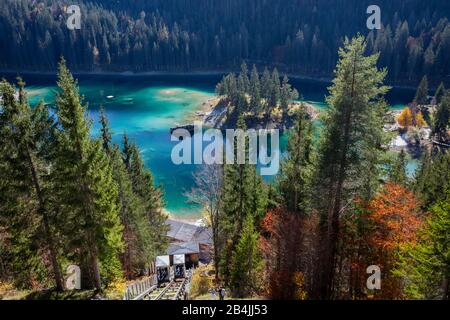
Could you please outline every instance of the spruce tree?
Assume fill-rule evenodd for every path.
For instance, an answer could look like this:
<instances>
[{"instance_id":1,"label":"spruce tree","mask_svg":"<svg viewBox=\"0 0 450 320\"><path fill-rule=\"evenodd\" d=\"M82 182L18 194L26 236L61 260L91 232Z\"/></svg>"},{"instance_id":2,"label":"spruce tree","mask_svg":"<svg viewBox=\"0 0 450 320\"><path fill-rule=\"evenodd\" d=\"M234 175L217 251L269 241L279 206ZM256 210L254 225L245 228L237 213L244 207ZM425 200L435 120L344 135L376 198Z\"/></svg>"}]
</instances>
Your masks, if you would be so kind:
<instances>
[{"instance_id":1,"label":"spruce tree","mask_svg":"<svg viewBox=\"0 0 450 320\"><path fill-rule=\"evenodd\" d=\"M450 153L446 152L441 152L434 156L426 153L422 160L421 165L415 178L414 189L415 191L422 202L425 209L429 208L434 203L444 199L448 188L450 188L450 164Z\"/></svg>"},{"instance_id":2,"label":"spruce tree","mask_svg":"<svg viewBox=\"0 0 450 320\"><path fill-rule=\"evenodd\" d=\"M22 272L23 281L20 286L29 283L24 278L36 277L40 272L35 268L44 268L44 255L48 255L50 262L53 279L57 290L63 290L63 277L58 257L60 249L58 236L61 231L55 220L55 211L52 207L48 175L48 146L52 137L54 122L47 109L42 102L32 110L29 105L24 87L24 83L19 77L18 81L19 87L17 100L14 94L16 89L4 80L0 85L0 93L2 97L3 104L0 109L0 141L2 141L0 148L0 166L3 183L1 188L0 215L4 217L7 224L6 229L12 234L12 246L15 253L13 258L17 260L14 270L16 274Z\"/></svg>"},{"instance_id":3,"label":"spruce tree","mask_svg":"<svg viewBox=\"0 0 450 320\"><path fill-rule=\"evenodd\" d=\"M258 246L259 236L254 227L253 219L252 215L248 215L245 219L240 238L232 257L232 266L230 282L230 286L232 290L233 296L240 298L248 297L257 292L261 284L261 279L260 275L263 270L262 256Z\"/></svg>"},{"instance_id":4,"label":"spruce tree","mask_svg":"<svg viewBox=\"0 0 450 320\"><path fill-rule=\"evenodd\" d=\"M267 67L265 67L261 80L261 96L264 100L264 104L265 110L263 111L267 112L267 108L271 107L269 106L268 106L272 91L272 82L271 75Z\"/></svg>"},{"instance_id":5,"label":"spruce tree","mask_svg":"<svg viewBox=\"0 0 450 320\"><path fill-rule=\"evenodd\" d=\"M248 68L245 62L242 62L241 66L241 70L240 74L242 85L242 86L238 89L246 93L250 91L250 81L248 77Z\"/></svg>"},{"instance_id":6,"label":"spruce tree","mask_svg":"<svg viewBox=\"0 0 450 320\"><path fill-rule=\"evenodd\" d=\"M446 197L438 201L430 207L430 213L431 215L420 234L419 241L410 244L402 248L399 255L399 260L394 274L403 278L405 285L404 291L407 297L411 299L441 299L446 300L450 299L450 249L448 236L450 228L450 189L447 188Z\"/></svg>"},{"instance_id":7,"label":"spruce tree","mask_svg":"<svg viewBox=\"0 0 450 320\"><path fill-rule=\"evenodd\" d=\"M292 89L291 85L289 83L289 78L285 74L282 81L282 84L280 90L280 104L282 111L283 109L283 114L284 118L286 118L288 110L289 102L291 100L297 99L299 97L299 93L296 89Z\"/></svg>"},{"instance_id":8,"label":"spruce tree","mask_svg":"<svg viewBox=\"0 0 450 320\"><path fill-rule=\"evenodd\" d=\"M103 143L103 147L106 153L110 151L110 146L112 139L112 135L110 131L108 118L107 117L105 113L105 110L103 106L101 106L100 111L100 113L101 135Z\"/></svg>"},{"instance_id":9,"label":"spruce tree","mask_svg":"<svg viewBox=\"0 0 450 320\"><path fill-rule=\"evenodd\" d=\"M435 93L435 101L438 106L441 102L442 98L444 95L446 90L443 82L441 82L437 89Z\"/></svg>"},{"instance_id":10,"label":"spruce tree","mask_svg":"<svg viewBox=\"0 0 450 320\"><path fill-rule=\"evenodd\" d=\"M123 146L122 150L123 158L124 163L128 171L132 170L131 169L131 145L129 141L129 139L126 133L124 133L123 136L123 143L122 141Z\"/></svg>"},{"instance_id":11,"label":"spruce tree","mask_svg":"<svg viewBox=\"0 0 450 320\"><path fill-rule=\"evenodd\" d=\"M156 254L154 247L152 232L143 201L134 193L130 176L118 145L111 145L111 133L106 115L103 108L101 109L100 118L103 147L109 158L113 174L113 178L117 185L118 189L118 200L120 211L120 216L123 226L124 252L120 255L123 268L128 279L131 279L141 274L143 270L149 267L151 261L155 260ZM126 148L130 148L127 137L125 138Z\"/></svg>"},{"instance_id":12,"label":"spruce tree","mask_svg":"<svg viewBox=\"0 0 450 320\"><path fill-rule=\"evenodd\" d=\"M222 187L221 214L224 217L222 222L224 235L227 244L222 257L222 273L225 278L225 282L229 281L232 254L241 234L243 223L247 215L256 213L250 211L258 207L259 200L256 200L260 193L259 190L255 190L259 184L256 179L253 165L247 164L238 164L235 158L235 163L231 164L224 164L224 174ZM243 117L240 116L237 123L237 129L246 130L246 126ZM236 157L237 151L237 147L236 138L234 153ZM248 141L245 145L248 146Z\"/></svg>"},{"instance_id":13,"label":"spruce tree","mask_svg":"<svg viewBox=\"0 0 450 320\"><path fill-rule=\"evenodd\" d=\"M433 132L437 137L440 142L446 142L448 138L447 130L450 126L450 90L448 90L442 97L440 102L437 107L437 110L434 117Z\"/></svg>"},{"instance_id":14,"label":"spruce tree","mask_svg":"<svg viewBox=\"0 0 450 320\"><path fill-rule=\"evenodd\" d=\"M258 227L265 214L267 208L268 202L268 189L265 184L261 176L258 172L256 166L251 166L249 169L250 195L248 212L254 217L254 223Z\"/></svg>"},{"instance_id":15,"label":"spruce tree","mask_svg":"<svg viewBox=\"0 0 450 320\"><path fill-rule=\"evenodd\" d=\"M261 85L260 83L258 71L255 65L253 65L250 81L250 106L253 112L257 113L262 111L261 108Z\"/></svg>"},{"instance_id":16,"label":"spruce tree","mask_svg":"<svg viewBox=\"0 0 450 320\"><path fill-rule=\"evenodd\" d=\"M157 187L155 187L153 177L150 171L146 169L143 162L137 145L133 142L128 149L129 154L124 154L125 158L129 157L130 161L128 171L132 184L132 188L137 197L141 200L144 207L145 214L150 227L150 231L152 247L150 250L155 257L166 250L168 244L166 235L168 231L169 227L166 223L167 217L163 210L163 198L161 190Z\"/></svg>"},{"instance_id":17,"label":"spruce tree","mask_svg":"<svg viewBox=\"0 0 450 320\"><path fill-rule=\"evenodd\" d=\"M277 107L279 100L280 102L281 90L281 86L279 74L277 69L275 68L274 67L272 74L270 84L270 94L268 104L268 108L271 108L267 111L270 113L270 109L275 108Z\"/></svg>"},{"instance_id":18,"label":"spruce tree","mask_svg":"<svg viewBox=\"0 0 450 320\"><path fill-rule=\"evenodd\" d=\"M428 103L428 83L427 76L424 76L421 81L417 89L414 101L415 102L420 105L427 105Z\"/></svg>"},{"instance_id":19,"label":"spruce tree","mask_svg":"<svg viewBox=\"0 0 450 320\"><path fill-rule=\"evenodd\" d=\"M403 186L407 186L408 184L408 179L406 169L406 155L403 149L402 149L400 153L398 155L395 161L392 165L390 172L389 179L392 182Z\"/></svg>"},{"instance_id":20,"label":"spruce tree","mask_svg":"<svg viewBox=\"0 0 450 320\"><path fill-rule=\"evenodd\" d=\"M313 161L314 161L312 144L313 140L312 133L313 128L312 123L307 114L304 105L302 105L298 115L294 128L289 131L288 148L287 146L288 155L283 161L281 165L281 172L278 179L278 187L283 199L283 205L291 212L300 214L304 214L308 213L311 207L311 196Z\"/></svg>"},{"instance_id":21,"label":"spruce tree","mask_svg":"<svg viewBox=\"0 0 450 320\"><path fill-rule=\"evenodd\" d=\"M120 215L122 223L124 227L123 234L125 249L121 255L121 259L124 271L128 279L141 275L142 271L149 267L150 264L159 252L155 252L153 238L152 229L142 200L134 193L130 177L122 159L122 155L117 145L114 145L110 154L111 164L113 171L113 175L118 187L118 200L120 208Z\"/></svg>"},{"instance_id":22,"label":"spruce tree","mask_svg":"<svg viewBox=\"0 0 450 320\"><path fill-rule=\"evenodd\" d=\"M68 239L69 259L80 263L85 277L85 287L92 287L100 290L102 286L101 275L108 281L121 276L120 263L118 257L123 248L122 231L117 200L117 186L114 181L110 163L108 158L102 147L102 142L97 139L93 140L90 136L91 121L86 118L86 108L83 104L76 82L70 73L62 59L59 65L58 82L59 91L56 98L56 105L59 128L55 153L56 157L53 169L54 190L62 216L66 224L65 233Z\"/></svg>"},{"instance_id":23,"label":"spruce tree","mask_svg":"<svg viewBox=\"0 0 450 320\"><path fill-rule=\"evenodd\" d=\"M320 238L319 263L315 277L315 286L313 294L316 298L329 299L332 294L332 284L334 280L335 264L338 249L337 245L340 226L340 217L344 210L348 209L348 204L357 197L370 198L375 192L380 173L381 157L384 152L382 145L386 143L386 135L383 129L384 119L386 112L386 105L382 98L389 89L382 84L386 75L386 70L378 70L376 65L379 55L364 56L366 46L364 37L358 36L351 41L346 40L343 48L339 50L339 60L332 85L329 89L331 95L326 98L329 108L324 118L324 128L319 149L319 156L314 183L316 187L314 192L317 196L315 206L320 214Z\"/></svg>"}]
</instances>

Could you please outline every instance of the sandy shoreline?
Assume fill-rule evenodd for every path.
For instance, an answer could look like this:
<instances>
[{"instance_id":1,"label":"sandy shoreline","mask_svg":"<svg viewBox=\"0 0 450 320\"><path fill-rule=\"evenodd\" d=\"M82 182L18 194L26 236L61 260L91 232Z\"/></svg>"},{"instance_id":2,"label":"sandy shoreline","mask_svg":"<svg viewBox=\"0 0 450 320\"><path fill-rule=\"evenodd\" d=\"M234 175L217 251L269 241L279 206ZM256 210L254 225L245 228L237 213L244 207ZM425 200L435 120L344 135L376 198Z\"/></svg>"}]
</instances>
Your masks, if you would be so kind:
<instances>
[{"instance_id":1,"label":"sandy shoreline","mask_svg":"<svg viewBox=\"0 0 450 320\"><path fill-rule=\"evenodd\" d=\"M166 209L162 209L163 213L167 216L167 218L171 220L178 221L191 224L198 225L202 223L202 216L200 215L197 217L180 217L179 215L175 215L168 210Z\"/></svg>"},{"instance_id":2,"label":"sandy shoreline","mask_svg":"<svg viewBox=\"0 0 450 320\"><path fill-rule=\"evenodd\" d=\"M210 98L200 104L197 109L192 111L188 113L184 119L185 123L187 124L191 124L194 122L204 122L206 116L210 114L218 104L220 101L220 97L215 96Z\"/></svg>"}]
</instances>

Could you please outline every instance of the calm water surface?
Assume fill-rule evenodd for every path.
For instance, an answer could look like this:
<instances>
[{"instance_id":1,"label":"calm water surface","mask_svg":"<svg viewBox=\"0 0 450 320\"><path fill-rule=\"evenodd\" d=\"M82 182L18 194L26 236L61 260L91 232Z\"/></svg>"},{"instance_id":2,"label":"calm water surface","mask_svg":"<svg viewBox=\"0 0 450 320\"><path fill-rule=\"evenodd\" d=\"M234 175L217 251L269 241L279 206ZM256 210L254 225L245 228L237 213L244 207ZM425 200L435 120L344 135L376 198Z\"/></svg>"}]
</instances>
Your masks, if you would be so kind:
<instances>
[{"instance_id":1,"label":"calm water surface","mask_svg":"<svg viewBox=\"0 0 450 320\"><path fill-rule=\"evenodd\" d=\"M98 136L99 130L98 116L100 105L104 106L110 122L114 142L120 143L124 131L139 145L145 163L152 171L156 181L164 191L166 208L171 214L180 218L199 218L201 209L192 204L187 203L187 199L184 194L192 188L192 175L199 167L195 165L185 165L177 166L172 163L170 156L172 148L175 143L170 141L170 128L176 124L183 124L187 116L198 109L203 101L213 96L216 83L221 80L222 74L189 74L182 75L77 75L81 92L89 104L88 110L89 116L93 121L93 134ZM52 106L56 89L55 76L30 74L24 74L23 77L26 82L31 104L35 104L42 100ZM312 103L319 108L326 108L324 101L329 83L317 81L293 78L290 83L302 94L303 99ZM414 98L414 90L394 88L387 97L390 104L395 108L400 108ZM16 75L6 74L6 78L12 81ZM281 141L282 148L287 144L285 135ZM414 169L415 164L413 162L408 165L410 170Z\"/></svg>"}]
</instances>

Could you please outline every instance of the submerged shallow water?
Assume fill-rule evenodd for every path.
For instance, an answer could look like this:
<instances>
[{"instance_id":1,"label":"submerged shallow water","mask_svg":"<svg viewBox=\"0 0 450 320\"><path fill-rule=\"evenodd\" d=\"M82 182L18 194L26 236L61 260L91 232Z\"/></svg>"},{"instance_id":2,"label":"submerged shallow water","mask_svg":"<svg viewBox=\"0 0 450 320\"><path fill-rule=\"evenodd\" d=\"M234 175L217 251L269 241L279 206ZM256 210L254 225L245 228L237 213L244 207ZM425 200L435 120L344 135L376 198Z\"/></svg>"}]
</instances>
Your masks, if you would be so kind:
<instances>
[{"instance_id":1,"label":"submerged shallow water","mask_svg":"<svg viewBox=\"0 0 450 320\"><path fill-rule=\"evenodd\" d=\"M170 127L186 122L186 117L199 109L202 102L213 96L215 85L221 78L221 74L188 74L178 75L77 75L81 92L89 105L88 110L89 116L93 121L92 131L95 136L99 134L98 114L100 106L104 106L110 122L114 142L121 143L124 131L137 143L141 150L143 159L154 175L156 183L160 185L164 192L166 208L174 217L189 219L195 219L201 216L200 208L187 202L186 192L193 187L192 173L199 169L199 165L174 165L171 160L171 151L176 142L170 142ZM55 76L30 74L24 74L31 105L35 105L41 100L52 105L56 91ZM321 109L326 108L324 100L329 83L295 78L290 81L306 100ZM393 108L400 108L414 97L414 90L394 88L387 97ZM281 139L281 149L285 148L287 138L284 135ZM15 75L5 74L9 80L14 80ZM410 164L409 170L414 170L414 163Z\"/></svg>"}]
</instances>

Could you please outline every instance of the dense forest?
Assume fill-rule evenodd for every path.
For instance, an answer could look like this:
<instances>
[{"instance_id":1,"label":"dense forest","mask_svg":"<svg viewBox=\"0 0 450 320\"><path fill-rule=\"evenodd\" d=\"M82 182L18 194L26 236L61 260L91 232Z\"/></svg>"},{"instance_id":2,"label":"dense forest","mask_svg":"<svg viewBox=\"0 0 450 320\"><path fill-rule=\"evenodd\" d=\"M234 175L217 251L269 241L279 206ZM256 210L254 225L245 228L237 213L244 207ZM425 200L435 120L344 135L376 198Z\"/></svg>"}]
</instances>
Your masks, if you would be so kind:
<instances>
[{"instance_id":1,"label":"dense forest","mask_svg":"<svg viewBox=\"0 0 450 320\"><path fill-rule=\"evenodd\" d=\"M389 67L387 79L392 81L417 83L424 75L428 75L430 82L447 81L450 73L450 25L447 18L450 14L450 5L447 1L397 0L385 0L376 2L381 7L382 30L369 31L366 26L368 1L349 0L271 1L210 0L200 1L166 0L146 1L142 0L122 1L93 0L87 1L51 1L5 0L0 3L0 69L55 71L58 59L63 56L67 59L69 67L76 71L155 71L230 70L238 69L243 59L250 64L277 66L281 71L317 77L331 77L338 58L337 52L346 37L351 37L359 33L367 36L367 53L382 52L377 67ZM81 8L81 30L69 30L66 26L66 21L69 16L65 11L66 5L78 3Z\"/></svg>"},{"instance_id":2,"label":"dense forest","mask_svg":"<svg viewBox=\"0 0 450 320\"><path fill-rule=\"evenodd\" d=\"M367 41L361 36L346 41L340 51L334 79L327 98L328 108L322 116L320 128L313 123L304 106L297 111L295 125L289 130L288 155L282 160L280 172L275 182L265 183L256 172L256 166L248 164L227 164L208 167L198 174L196 194L201 194L214 233L216 276L227 284L235 298L259 296L282 299L449 299L450 289L449 281L450 179L450 155L445 146L436 145L425 150L419 168L413 177L407 173L405 152L392 153L388 143L392 136L385 126L391 116L384 97L389 90L385 83L388 70L377 68L378 54L366 54ZM279 79L274 80L266 69L265 83L270 89L260 91L266 96L262 99L256 98L261 78L256 76L248 78L248 69L244 64L238 76L232 74L225 76L216 91L232 101L233 110L240 110L236 126L245 130L248 118L254 117L251 110L262 106L279 107L284 99L274 99L274 92L280 90ZM406 131L415 126L429 126L434 137L438 139L441 131L448 138L450 126L450 92L442 86L433 100L438 104L427 122L421 116L422 103L428 103L427 79L423 78L413 103L417 109L414 117L404 123L404 116L397 117ZM381 274L381 286L379 290L366 286L368 266L380 267ZM286 97L293 91L285 90Z\"/></svg>"},{"instance_id":3,"label":"dense forest","mask_svg":"<svg viewBox=\"0 0 450 320\"><path fill-rule=\"evenodd\" d=\"M450 4L431 0L381 1L383 29L369 33L365 26L368 1L339 0L332 2L325 0L296 1L188 0L81 1L82 23L80 31L66 28L65 1L3 0L0 4L0 69L58 71L57 88L53 109L41 102L33 108L29 105L24 79L18 78L16 84L0 81L0 286L5 283L18 290L65 292L64 272L72 263L81 267L82 286L112 300L122 298L126 282L149 274L149 268L156 255L166 253L168 229L161 190L155 185L152 173L144 165L138 145L124 134L121 144L114 143L105 111L100 112L100 137L91 135L92 122L72 71L148 71L241 70L223 77L215 92L226 101L232 127L246 130L254 118L290 117L287 151L275 180L263 181L255 164L202 165L194 176L195 187L190 192L191 200L201 205L212 231L215 284L226 286L233 298L308 299L450 299L450 92L449 85L450 64ZM303 101L294 109L289 106L302 94L290 86L286 72L333 78L320 119L312 119ZM414 176L408 173L406 151L394 153L389 143L395 135L421 135L426 129L429 135ZM388 81L419 83L414 100L394 118L385 97L389 90ZM369 265L381 268L381 288L367 286ZM431 97L429 87L440 84Z\"/></svg>"},{"instance_id":4,"label":"dense forest","mask_svg":"<svg viewBox=\"0 0 450 320\"><path fill-rule=\"evenodd\" d=\"M343 43L327 100L328 107L322 116L319 137L315 134L317 129L303 104L296 110L295 123L289 132L288 151L275 181L265 182L258 173L256 164L205 165L197 172L192 197L197 203L202 204L213 234L215 279L229 288L232 296L237 298L262 297L277 299L447 299L450 295L448 238L450 221L450 154L442 143L425 150L419 168L413 178L407 174L405 152L394 157L389 154L390 133L384 129L389 113L384 97L389 90L385 83L388 70L377 67L379 54L367 54L365 37L359 36ZM103 111L100 116L101 134L97 139L90 135L91 123L75 80L62 59L59 68L54 116L42 102L33 109L28 104L24 81L18 78L17 87L3 80L0 85L0 173L0 280L11 282L15 287L37 291L52 289L58 292L65 288L62 271L73 262L83 269L83 289L93 288L108 298L121 298L125 281L145 274L156 255L165 251L167 243L161 191L154 184L152 174L144 167L138 147L124 135L121 145L112 144L108 120ZM254 110L280 107L299 93L290 88L287 77L280 83L276 69L259 76L255 66L251 74L244 63L240 75L229 74L216 89L234 104L237 115L236 128L247 129L246 121ZM429 124L436 139L447 142L450 128L450 91L441 85L428 109L434 111L427 117L400 115L398 120L404 128ZM381 290L367 288L367 266L378 266L381 271ZM428 100L427 78L422 79L414 101L420 110Z\"/></svg>"},{"instance_id":5,"label":"dense forest","mask_svg":"<svg viewBox=\"0 0 450 320\"><path fill-rule=\"evenodd\" d=\"M33 109L28 103L24 82L18 78L17 88L4 80L0 83L0 175L0 279L12 281L15 287L35 290L53 288L61 290L65 287L64 272L70 264L77 264L83 270L82 288L87 289L93 288L97 290L123 285L125 279L131 279L146 273L155 257L167 248L165 216L162 210L163 205L161 191L154 186L152 174L145 168L138 147L124 135L122 147L111 143L111 134L106 116L101 113L101 138L91 138L91 120L87 118L86 108L75 81L62 59L58 73L58 92L56 96L56 118L42 102Z\"/></svg>"}]
</instances>

